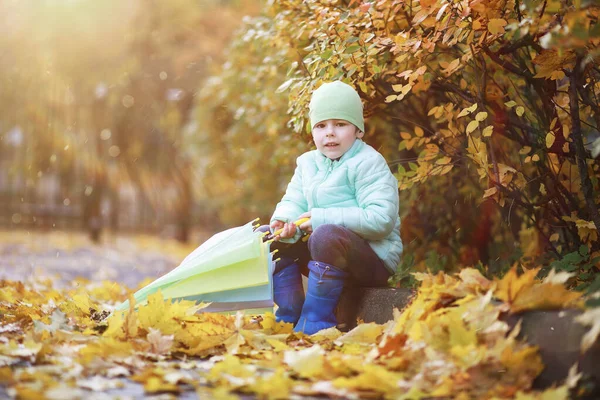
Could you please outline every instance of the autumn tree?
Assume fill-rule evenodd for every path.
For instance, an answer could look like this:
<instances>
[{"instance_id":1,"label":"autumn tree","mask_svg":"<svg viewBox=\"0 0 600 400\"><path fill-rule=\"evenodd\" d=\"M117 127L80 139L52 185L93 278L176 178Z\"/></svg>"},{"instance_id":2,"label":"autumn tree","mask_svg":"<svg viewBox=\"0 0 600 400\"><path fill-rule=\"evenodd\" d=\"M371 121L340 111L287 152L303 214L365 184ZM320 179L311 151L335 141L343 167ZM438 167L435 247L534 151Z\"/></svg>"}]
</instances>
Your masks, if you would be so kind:
<instances>
[{"instance_id":1,"label":"autumn tree","mask_svg":"<svg viewBox=\"0 0 600 400\"><path fill-rule=\"evenodd\" d=\"M290 140L307 141L307 110L311 92L323 82L338 79L354 84L363 99L368 120L365 139L383 152L397 176L402 197L403 233L407 256L414 256L417 263L437 263L442 268L481 262L497 269L522 255L532 260L544 255L556 258L575 252L589 261L589 254L598 251L598 165L595 159L598 147L599 41L598 6L591 2L505 1L476 2L435 0L425 1L289 1L269 2L262 19L249 22L248 31L270 36L269 46L260 48L261 63L232 59L226 66L225 75L261 76L259 71L289 69L279 88L288 93L287 114L280 115L280 126L286 125L294 134L282 129L276 134L283 145ZM257 87L248 100L239 99L236 108L251 116L261 110L260 104L282 101L271 84ZM230 110L225 128L233 132L246 122ZM251 168L247 157L268 157L259 147L237 162L239 168ZM229 80L220 80L213 91L229 96L232 92ZM263 170L245 176L247 187L257 188L255 176L269 173ZM266 215L284 188L262 209ZM235 136L224 139L229 147L237 144ZM233 97L225 97L222 103L227 104ZM241 35L234 47L243 42Z\"/></svg>"}]
</instances>

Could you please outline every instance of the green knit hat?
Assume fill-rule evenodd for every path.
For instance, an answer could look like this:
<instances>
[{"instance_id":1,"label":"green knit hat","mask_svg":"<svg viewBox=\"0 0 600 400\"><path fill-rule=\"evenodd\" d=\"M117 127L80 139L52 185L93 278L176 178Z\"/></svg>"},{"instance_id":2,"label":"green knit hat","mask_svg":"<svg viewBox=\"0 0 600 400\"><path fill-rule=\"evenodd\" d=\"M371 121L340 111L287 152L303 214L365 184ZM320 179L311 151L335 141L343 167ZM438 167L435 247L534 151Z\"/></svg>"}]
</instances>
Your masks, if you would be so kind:
<instances>
[{"instance_id":1,"label":"green knit hat","mask_svg":"<svg viewBox=\"0 0 600 400\"><path fill-rule=\"evenodd\" d=\"M325 83L313 92L309 107L309 113L311 129L319 122L330 119L341 119L350 122L364 132L363 106L360 97L353 87L340 81Z\"/></svg>"}]
</instances>

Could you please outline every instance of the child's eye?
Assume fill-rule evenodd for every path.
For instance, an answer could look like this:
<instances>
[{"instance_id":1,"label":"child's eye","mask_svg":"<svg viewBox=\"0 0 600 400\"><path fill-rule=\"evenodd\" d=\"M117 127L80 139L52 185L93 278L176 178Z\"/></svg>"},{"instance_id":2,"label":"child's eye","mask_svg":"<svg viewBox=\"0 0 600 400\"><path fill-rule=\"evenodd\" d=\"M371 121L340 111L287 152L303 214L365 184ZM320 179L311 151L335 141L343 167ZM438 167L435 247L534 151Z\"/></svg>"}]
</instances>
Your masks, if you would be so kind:
<instances>
[{"instance_id":1,"label":"child's eye","mask_svg":"<svg viewBox=\"0 0 600 400\"><path fill-rule=\"evenodd\" d=\"M337 122L336 125L340 127L346 126L348 124L345 122Z\"/></svg>"},{"instance_id":2,"label":"child's eye","mask_svg":"<svg viewBox=\"0 0 600 400\"><path fill-rule=\"evenodd\" d=\"M322 129L326 126L325 125L321 123L319 124L318 124L314 127L321 129Z\"/></svg>"}]
</instances>

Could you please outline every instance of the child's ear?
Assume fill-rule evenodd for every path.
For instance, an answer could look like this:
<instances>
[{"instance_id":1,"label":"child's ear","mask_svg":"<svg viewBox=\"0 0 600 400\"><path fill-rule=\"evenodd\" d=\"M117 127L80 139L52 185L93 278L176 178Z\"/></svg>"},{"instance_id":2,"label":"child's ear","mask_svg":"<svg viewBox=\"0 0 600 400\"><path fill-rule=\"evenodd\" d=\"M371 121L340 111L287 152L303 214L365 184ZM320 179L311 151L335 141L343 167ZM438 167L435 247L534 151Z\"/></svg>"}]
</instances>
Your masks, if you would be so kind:
<instances>
[{"instance_id":1,"label":"child's ear","mask_svg":"<svg viewBox=\"0 0 600 400\"><path fill-rule=\"evenodd\" d=\"M358 138L362 138L364 136L364 132L363 132L359 129L357 127L356 136Z\"/></svg>"}]
</instances>

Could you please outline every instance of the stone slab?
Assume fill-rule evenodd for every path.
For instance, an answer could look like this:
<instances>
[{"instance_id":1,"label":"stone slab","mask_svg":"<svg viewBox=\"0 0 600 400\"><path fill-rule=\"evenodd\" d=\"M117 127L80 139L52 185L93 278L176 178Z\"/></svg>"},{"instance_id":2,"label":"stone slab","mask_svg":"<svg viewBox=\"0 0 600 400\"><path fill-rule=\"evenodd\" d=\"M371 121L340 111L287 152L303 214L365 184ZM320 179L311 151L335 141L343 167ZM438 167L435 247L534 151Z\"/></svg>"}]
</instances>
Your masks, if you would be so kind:
<instances>
[{"instance_id":1,"label":"stone slab","mask_svg":"<svg viewBox=\"0 0 600 400\"><path fill-rule=\"evenodd\" d=\"M343 290L337 310L336 315L338 322L338 329L345 331L350 330L356 326L359 319L365 322L374 322L380 324L385 323L393 318L393 312L394 308L402 309L408 305L415 292L411 289L399 288L370 288L348 287Z\"/></svg>"},{"instance_id":2,"label":"stone slab","mask_svg":"<svg viewBox=\"0 0 600 400\"><path fill-rule=\"evenodd\" d=\"M598 339L593 346L583 355L580 351L580 346L583 335L590 329L578 323L573 319L582 313L582 310L572 309L567 310L547 311L529 311L516 315L511 315L506 318L507 323L513 327L521 320L521 328L519 337L531 344L539 347L539 351L543 362L546 367L534 382L534 388L546 388L564 381L568 375L569 370L575 363L579 363L578 370L586 375L587 379L596 385L596 390L600 390L600 343Z\"/></svg>"}]
</instances>

